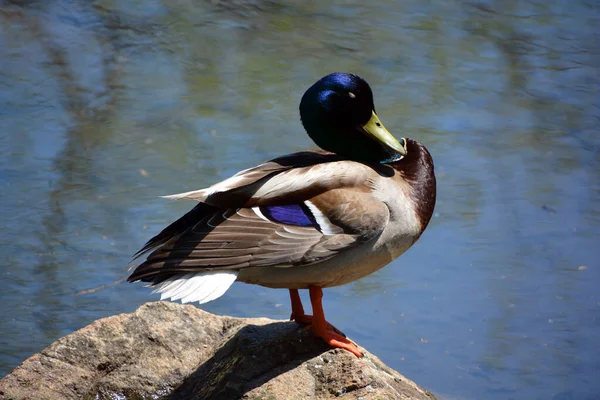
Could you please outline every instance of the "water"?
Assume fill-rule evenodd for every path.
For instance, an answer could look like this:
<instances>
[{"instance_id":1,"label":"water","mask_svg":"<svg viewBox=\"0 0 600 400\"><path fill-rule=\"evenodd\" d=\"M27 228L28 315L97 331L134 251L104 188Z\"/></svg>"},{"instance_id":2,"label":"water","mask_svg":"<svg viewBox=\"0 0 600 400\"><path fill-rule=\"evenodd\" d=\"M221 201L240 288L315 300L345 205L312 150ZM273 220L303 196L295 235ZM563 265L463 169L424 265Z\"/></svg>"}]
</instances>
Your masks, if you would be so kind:
<instances>
[{"instance_id":1,"label":"water","mask_svg":"<svg viewBox=\"0 0 600 400\"><path fill-rule=\"evenodd\" d=\"M102 317L132 311L153 297L142 285L110 284L126 276L128 259L147 239L193 205L185 201L169 202L157 196L204 187L269 158L312 146L298 121L297 106L304 89L324 74L341 69L363 75L372 85L378 112L391 132L423 141L434 155L439 186L436 214L419 243L391 265L359 282L325 291L324 303L328 319L388 364L445 399L594 399L600 390L600 262L600 95L600 5L593 1L382 2L367 5L360 2L249 1L52 1L8 2L0 4L0 250L3 261L0 271L0 374L7 374L24 359L59 338ZM288 318L290 310L286 291L237 284L223 297L202 308L218 314Z\"/></svg>"}]
</instances>

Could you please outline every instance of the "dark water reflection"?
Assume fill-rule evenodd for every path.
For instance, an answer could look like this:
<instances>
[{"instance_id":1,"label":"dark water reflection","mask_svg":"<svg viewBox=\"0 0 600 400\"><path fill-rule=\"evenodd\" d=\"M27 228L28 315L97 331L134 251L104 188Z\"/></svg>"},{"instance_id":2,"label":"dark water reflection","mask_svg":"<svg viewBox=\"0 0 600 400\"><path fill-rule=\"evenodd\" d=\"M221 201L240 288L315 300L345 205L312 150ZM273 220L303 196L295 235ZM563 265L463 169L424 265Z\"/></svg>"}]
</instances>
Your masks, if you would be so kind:
<instances>
[{"instance_id":1,"label":"dark water reflection","mask_svg":"<svg viewBox=\"0 0 600 400\"><path fill-rule=\"evenodd\" d=\"M96 1L7 1L0 6L0 249L4 259L0 289L0 370L4 375L33 352L100 317L130 311L152 298L144 287L119 284L86 295L77 292L121 279L130 256L146 239L192 205L185 202L165 202L156 196L203 187L270 157L312 146L299 124L297 105L303 90L317 78L336 69L362 74L373 85L379 114L393 133L417 138L429 147L437 163L439 198L435 218L418 245L387 268L356 283L325 292L329 319L391 366L444 397L475 399L593 399L599 391L600 349L599 239L600 235L600 95L600 6L594 1L381 2L367 5L361 2L179 1ZM209 311L231 315L289 317L287 292L236 284L226 296L204 307Z\"/></svg>"}]
</instances>

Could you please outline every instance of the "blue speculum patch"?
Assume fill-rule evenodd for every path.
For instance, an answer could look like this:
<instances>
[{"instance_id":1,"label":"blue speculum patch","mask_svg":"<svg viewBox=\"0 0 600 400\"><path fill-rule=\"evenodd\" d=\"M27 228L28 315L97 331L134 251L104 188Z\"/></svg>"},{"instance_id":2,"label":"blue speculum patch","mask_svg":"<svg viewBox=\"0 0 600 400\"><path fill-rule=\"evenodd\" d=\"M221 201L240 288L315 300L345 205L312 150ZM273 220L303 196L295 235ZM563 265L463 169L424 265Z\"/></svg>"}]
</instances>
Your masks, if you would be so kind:
<instances>
[{"instance_id":1,"label":"blue speculum patch","mask_svg":"<svg viewBox=\"0 0 600 400\"><path fill-rule=\"evenodd\" d=\"M307 207L297 204L291 204L293 205L277 206L270 206L260 207L261 212L269 219L275 222L298 226L315 226L314 220Z\"/></svg>"}]
</instances>

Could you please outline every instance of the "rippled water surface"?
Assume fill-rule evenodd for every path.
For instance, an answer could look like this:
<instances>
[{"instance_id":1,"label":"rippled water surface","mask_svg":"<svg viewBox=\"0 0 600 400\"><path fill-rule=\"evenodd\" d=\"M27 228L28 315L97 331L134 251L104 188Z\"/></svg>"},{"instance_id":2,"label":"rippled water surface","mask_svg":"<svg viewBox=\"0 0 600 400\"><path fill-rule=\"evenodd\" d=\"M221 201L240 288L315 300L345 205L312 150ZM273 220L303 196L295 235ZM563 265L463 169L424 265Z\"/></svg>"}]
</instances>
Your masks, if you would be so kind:
<instances>
[{"instance_id":1,"label":"rippled water surface","mask_svg":"<svg viewBox=\"0 0 600 400\"><path fill-rule=\"evenodd\" d=\"M426 144L434 156L439 185L437 211L427 231L412 249L381 271L353 284L324 291L328 319L391 366L446 399L596 399L600 390L600 29L600 4L595 1L388 1L376 2L344 1L98 1L50 0L0 3L0 250L0 374L7 374L24 359L59 338L102 317L133 310L154 298L142 285L112 284L126 276L128 259L148 238L193 205L185 201L171 202L157 196L204 187L269 158L313 146L299 123L297 107L302 92L320 76L336 70L352 71L365 77L373 87L378 114L396 136L410 136ZM237 284L223 297L202 307L211 312L237 316L290 317L287 291Z\"/></svg>"}]
</instances>

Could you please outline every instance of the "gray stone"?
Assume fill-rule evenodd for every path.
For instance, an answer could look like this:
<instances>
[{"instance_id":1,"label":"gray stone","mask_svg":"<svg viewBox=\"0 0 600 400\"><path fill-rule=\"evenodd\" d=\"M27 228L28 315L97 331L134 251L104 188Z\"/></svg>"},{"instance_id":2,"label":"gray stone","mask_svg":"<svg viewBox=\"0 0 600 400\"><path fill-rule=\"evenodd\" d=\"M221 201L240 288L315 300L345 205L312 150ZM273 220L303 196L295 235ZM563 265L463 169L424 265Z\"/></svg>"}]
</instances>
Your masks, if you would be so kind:
<instances>
[{"instance_id":1,"label":"gray stone","mask_svg":"<svg viewBox=\"0 0 600 400\"><path fill-rule=\"evenodd\" d=\"M339 397L357 399L434 399L433 395L382 363L379 359L363 349L365 356L362 360L343 350L329 348L323 341L293 322L276 321L262 318L248 319L216 316L193 306L166 302L147 303L133 313L117 315L99 320L84 328L58 340L40 353L31 357L0 381L0 399L173 399L331 399Z\"/></svg>"}]
</instances>

